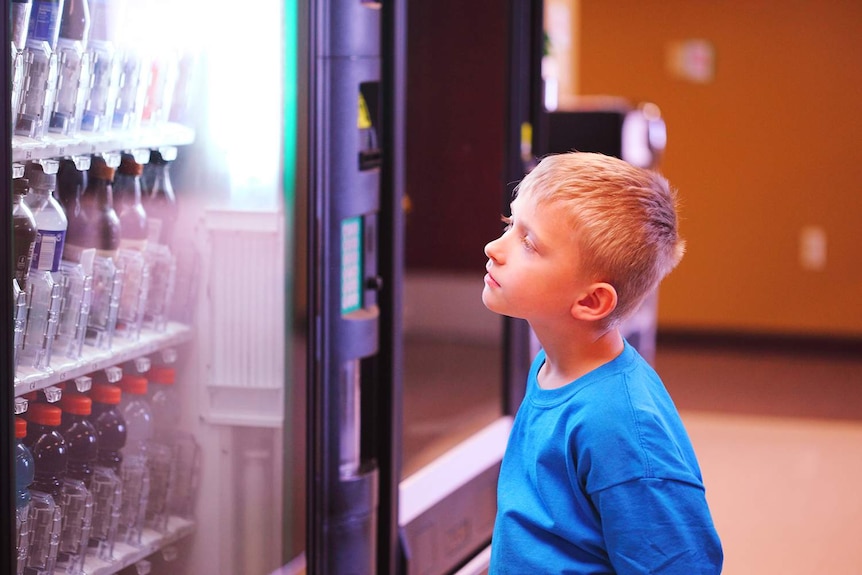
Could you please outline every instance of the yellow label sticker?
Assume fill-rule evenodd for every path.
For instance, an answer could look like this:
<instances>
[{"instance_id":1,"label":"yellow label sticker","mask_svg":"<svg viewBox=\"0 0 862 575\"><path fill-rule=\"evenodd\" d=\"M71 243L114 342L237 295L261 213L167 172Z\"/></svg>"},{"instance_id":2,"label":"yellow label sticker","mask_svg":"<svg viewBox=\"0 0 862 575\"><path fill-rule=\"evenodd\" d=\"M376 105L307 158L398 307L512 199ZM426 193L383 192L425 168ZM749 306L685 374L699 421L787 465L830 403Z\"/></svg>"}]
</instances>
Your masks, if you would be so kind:
<instances>
[{"instance_id":1,"label":"yellow label sticker","mask_svg":"<svg viewBox=\"0 0 862 575\"><path fill-rule=\"evenodd\" d=\"M358 110L358 129L368 129L372 128L372 124L367 104L361 92L359 93Z\"/></svg>"}]
</instances>

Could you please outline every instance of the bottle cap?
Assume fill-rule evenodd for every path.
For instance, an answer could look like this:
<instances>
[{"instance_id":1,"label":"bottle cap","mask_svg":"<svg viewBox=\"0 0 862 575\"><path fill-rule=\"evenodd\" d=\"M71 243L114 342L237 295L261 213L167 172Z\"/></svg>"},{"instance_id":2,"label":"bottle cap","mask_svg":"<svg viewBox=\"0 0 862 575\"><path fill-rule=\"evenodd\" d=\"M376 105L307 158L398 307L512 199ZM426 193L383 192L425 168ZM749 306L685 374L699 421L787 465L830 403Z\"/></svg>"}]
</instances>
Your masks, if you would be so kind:
<instances>
[{"instance_id":1,"label":"bottle cap","mask_svg":"<svg viewBox=\"0 0 862 575\"><path fill-rule=\"evenodd\" d=\"M59 426L61 422L62 412L60 408L50 404L44 403L29 404L28 409L25 413L28 421L34 423L49 426Z\"/></svg>"},{"instance_id":2,"label":"bottle cap","mask_svg":"<svg viewBox=\"0 0 862 575\"><path fill-rule=\"evenodd\" d=\"M26 420L20 417L15 417L15 437L20 439L26 437L27 428L27 424Z\"/></svg>"},{"instance_id":3,"label":"bottle cap","mask_svg":"<svg viewBox=\"0 0 862 575\"><path fill-rule=\"evenodd\" d=\"M166 385L173 385L175 382L175 376L176 372L175 368L162 366L156 366L151 368L147 375L150 382Z\"/></svg>"},{"instance_id":4,"label":"bottle cap","mask_svg":"<svg viewBox=\"0 0 862 575\"><path fill-rule=\"evenodd\" d=\"M29 182L31 189L48 190L54 190L56 186L56 174L46 174L41 164L34 162L29 162L26 166L24 176Z\"/></svg>"},{"instance_id":5,"label":"bottle cap","mask_svg":"<svg viewBox=\"0 0 862 575\"><path fill-rule=\"evenodd\" d=\"M134 157L130 154L123 154L120 165L117 170L120 173L126 175L140 176L143 172L143 165L136 162Z\"/></svg>"},{"instance_id":6,"label":"bottle cap","mask_svg":"<svg viewBox=\"0 0 862 575\"><path fill-rule=\"evenodd\" d=\"M145 395L147 392L147 387L148 383L146 378L142 376L128 375L124 375L119 384L123 391L135 395Z\"/></svg>"},{"instance_id":7,"label":"bottle cap","mask_svg":"<svg viewBox=\"0 0 862 575\"><path fill-rule=\"evenodd\" d=\"M92 400L99 403L114 405L119 404L121 400L122 394L121 388L115 385L103 383L95 383L90 390L89 395Z\"/></svg>"},{"instance_id":8,"label":"bottle cap","mask_svg":"<svg viewBox=\"0 0 862 575\"><path fill-rule=\"evenodd\" d=\"M93 177L111 182L113 181L116 169L109 167L103 158L99 156L94 156L92 160L89 172Z\"/></svg>"},{"instance_id":9,"label":"bottle cap","mask_svg":"<svg viewBox=\"0 0 862 575\"><path fill-rule=\"evenodd\" d=\"M73 392L63 394L61 401L62 410L68 413L86 416L91 414L92 410L92 399L83 393Z\"/></svg>"},{"instance_id":10,"label":"bottle cap","mask_svg":"<svg viewBox=\"0 0 862 575\"><path fill-rule=\"evenodd\" d=\"M13 180L13 186L14 194L19 195L26 195L30 188L29 179L21 177Z\"/></svg>"}]
</instances>

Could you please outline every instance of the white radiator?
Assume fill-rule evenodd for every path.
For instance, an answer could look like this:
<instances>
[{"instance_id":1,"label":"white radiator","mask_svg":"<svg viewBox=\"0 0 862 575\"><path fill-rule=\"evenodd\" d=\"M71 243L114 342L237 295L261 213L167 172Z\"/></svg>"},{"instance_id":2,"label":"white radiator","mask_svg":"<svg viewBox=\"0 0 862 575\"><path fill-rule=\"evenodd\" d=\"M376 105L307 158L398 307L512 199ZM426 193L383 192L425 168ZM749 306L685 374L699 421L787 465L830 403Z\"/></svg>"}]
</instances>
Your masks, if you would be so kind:
<instances>
[{"instance_id":1,"label":"white radiator","mask_svg":"<svg viewBox=\"0 0 862 575\"><path fill-rule=\"evenodd\" d=\"M207 368L204 387L203 415L208 421L218 424L281 427L283 420L285 377L285 297L288 279L285 272L285 218L282 212L259 212L208 210L205 217L205 273L204 306L197 322L201 348Z\"/></svg>"}]
</instances>

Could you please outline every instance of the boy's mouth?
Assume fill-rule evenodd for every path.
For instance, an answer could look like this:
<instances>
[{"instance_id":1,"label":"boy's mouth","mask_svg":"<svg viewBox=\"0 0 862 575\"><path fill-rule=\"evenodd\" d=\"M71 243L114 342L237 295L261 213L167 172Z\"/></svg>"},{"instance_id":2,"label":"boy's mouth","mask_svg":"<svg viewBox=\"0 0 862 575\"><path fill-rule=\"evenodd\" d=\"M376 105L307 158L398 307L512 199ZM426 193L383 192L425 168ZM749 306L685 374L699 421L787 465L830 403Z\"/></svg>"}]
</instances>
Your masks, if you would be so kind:
<instances>
[{"instance_id":1,"label":"boy's mouth","mask_svg":"<svg viewBox=\"0 0 862 575\"><path fill-rule=\"evenodd\" d=\"M491 287L500 287L500 285L491 274L490 272L484 276L484 280L485 284Z\"/></svg>"}]
</instances>

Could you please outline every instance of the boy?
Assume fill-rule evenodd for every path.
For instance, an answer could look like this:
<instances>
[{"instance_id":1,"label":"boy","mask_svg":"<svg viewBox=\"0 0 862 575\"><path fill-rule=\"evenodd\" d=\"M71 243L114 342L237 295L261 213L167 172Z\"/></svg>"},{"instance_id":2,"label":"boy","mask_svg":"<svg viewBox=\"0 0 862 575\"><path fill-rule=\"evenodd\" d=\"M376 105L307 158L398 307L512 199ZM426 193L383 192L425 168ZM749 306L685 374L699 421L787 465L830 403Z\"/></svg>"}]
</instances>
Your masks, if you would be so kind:
<instances>
[{"instance_id":1,"label":"boy","mask_svg":"<svg viewBox=\"0 0 862 575\"><path fill-rule=\"evenodd\" d=\"M493 312L527 320L542 346L530 370L525 398L516 416L502 464L498 486L498 508L492 542L491 574L711 574L720 573L724 555L707 506L699 465L676 408L652 367L623 339L618 326L680 261L685 244L678 236L674 194L663 177L606 155L573 152L545 157L519 184L504 234L484 247L488 260L482 299Z\"/></svg>"}]
</instances>

